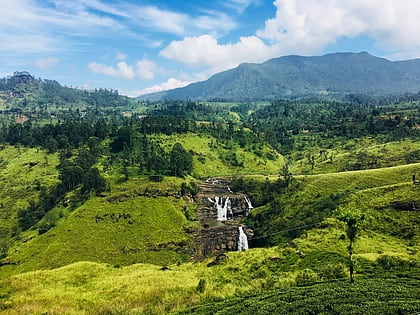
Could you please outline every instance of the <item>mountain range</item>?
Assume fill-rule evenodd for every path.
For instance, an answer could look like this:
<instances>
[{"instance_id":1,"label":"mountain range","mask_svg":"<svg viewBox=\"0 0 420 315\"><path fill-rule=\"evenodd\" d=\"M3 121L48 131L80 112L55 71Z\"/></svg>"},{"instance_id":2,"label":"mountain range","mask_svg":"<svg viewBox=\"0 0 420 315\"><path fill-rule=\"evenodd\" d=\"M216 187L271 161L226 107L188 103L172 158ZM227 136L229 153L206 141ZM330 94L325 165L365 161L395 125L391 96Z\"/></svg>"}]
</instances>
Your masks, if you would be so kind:
<instances>
[{"instance_id":1,"label":"mountain range","mask_svg":"<svg viewBox=\"0 0 420 315\"><path fill-rule=\"evenodd\" d=\"M409 93L416 93L420 91L420 59L414 59L402 61L392 61L374 56L366 52L358 53L336 53L309 57L293 55L271 59L261 64L249 63L244 63L235 68L215 74L205 81L193 83L185 87L143 95L137 99L155 101L161 100L186 99L207 101L211 100L242 101L271 100L281 98L294 98L302 96L327 95L339 96L351 93L372 95L376 96Z\"/></svg>"}]
</instances>

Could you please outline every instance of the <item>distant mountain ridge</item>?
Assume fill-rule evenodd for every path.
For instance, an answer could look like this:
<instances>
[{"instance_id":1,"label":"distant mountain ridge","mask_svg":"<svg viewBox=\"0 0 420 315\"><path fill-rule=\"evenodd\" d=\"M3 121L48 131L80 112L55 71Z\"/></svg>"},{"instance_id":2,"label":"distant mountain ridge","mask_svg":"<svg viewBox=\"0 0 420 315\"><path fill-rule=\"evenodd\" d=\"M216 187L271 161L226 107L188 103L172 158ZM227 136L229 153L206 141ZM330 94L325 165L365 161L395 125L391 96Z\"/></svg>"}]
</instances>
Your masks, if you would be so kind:
<instances>
[{"instance_id":1,"label":"distant mountain ridge","mask_svg":"<svg viewBox=\"0 0 420 315\"><path fill-rule=\"evenodd\" d=\"M319 56L308 57L293 55L271 59L261 64L244 63L235 68L215 74L207 80L191 84L185 87L139 96L138 99L155 101L167 99L216 100L240 101L249 100L270 100L280 98L294 97L325 94L340 95L351 93L356 93L372 95L382 95L410 93L416 93L420 91L420 59L414 59L402 61L393 61L373 56L366 52L359 53L336 53Z\"/></svg>"}]
</instances>

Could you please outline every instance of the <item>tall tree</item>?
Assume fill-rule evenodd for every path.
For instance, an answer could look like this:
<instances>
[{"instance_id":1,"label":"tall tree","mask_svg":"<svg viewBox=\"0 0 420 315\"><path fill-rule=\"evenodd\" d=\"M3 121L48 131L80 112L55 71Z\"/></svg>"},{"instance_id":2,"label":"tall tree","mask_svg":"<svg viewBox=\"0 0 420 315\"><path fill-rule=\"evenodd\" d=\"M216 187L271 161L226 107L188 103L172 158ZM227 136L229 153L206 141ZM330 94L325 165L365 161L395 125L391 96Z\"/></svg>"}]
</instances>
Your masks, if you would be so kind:
<instances>
[{"instance_id":1,"label":"tall tree","mask_svg":"<svg viewBox=\"0 0 420 315\"><path fill-rule=\"evenodd\" d=\"M349 266L350 282L353 283L354 281L354 263L353 259L354 247L354 243L358 234L361 225L362 225L366 216L359 211L355 210L345 210L339 209L336 213L336 218L346 224L346 234L349 241L348 251L349 255Z\"/></svg>"},{"instance_id":2,"label":"tall tree","mask_svg":"<svg viewBox=\"0 0 420 315\"><path fill-rule=\"evenodd\" d=\"M172 175L180 177L182 177L192 171L192 155L190 152L186 151L184 147L179 143L176 143L173 147L170 153L170 161L171 165Z\"/></svg>"}]
</instances>

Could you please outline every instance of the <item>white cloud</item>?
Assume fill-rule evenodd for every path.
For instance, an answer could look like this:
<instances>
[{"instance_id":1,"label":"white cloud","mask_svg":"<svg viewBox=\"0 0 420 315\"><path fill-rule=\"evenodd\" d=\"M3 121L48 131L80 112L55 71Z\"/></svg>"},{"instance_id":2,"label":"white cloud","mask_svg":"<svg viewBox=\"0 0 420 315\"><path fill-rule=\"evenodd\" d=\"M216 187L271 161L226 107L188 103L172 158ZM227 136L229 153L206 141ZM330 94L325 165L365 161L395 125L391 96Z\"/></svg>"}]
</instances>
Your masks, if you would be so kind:
<instances>
[{"instance_id":1,"label":"white cloud","mask_svg":"<svg viewBox=\"0 0 420 315\"><path fill-rule=\"evenodd\" d=\"M184 87L192 82L184 81L182 81L175 78L169 78L167 81L159 85L156 85L143 89L130 92L130 96L138 96L147 94L176 88L183 87Z\"/></svg>"},{"instance_id":2,"label":"white cloud","mask_svg":"<svg viewBox=\"0 0 420 315\"><path fill-rule=\"evenodd\" d=\"M44 58L36 59L34 63L36 67L40 68L41 69L45 69L54 67L58 64L60 60L58 58L50 57L46 57L48 58Z\"/></svg>"},{"instance_id":3,"label":"white cloud","mask_svg":"<svg viewBox=\"0 0 420 315\"><path fill-rule=\"evenodd\" d=\"M242 37L235 43L222 44L214 37L210 35L204 35L192 37L186 37L182 40L173 41L160 52L160 56L192 66L207 66L215 72L233 67L242 62L261 62L274 57L289 54L316 54L322 52L326 47L342 37L356 37L360 35L366 35L375 40L377 45L383 49L392 53L396 56L400 56L399 51L410 51L410 55L420 57L420 10L418 10L418 0L368 0L275 0L274 4L276 8L276 16L266 21L265 28L256 32L254 36Z\"/></svg>"},{"instance_id":4,"label":"white cloud","mask_svg":"<svg viewBox=\"0 0 420 315\"><path fill-rule=\"evenodd\" d=\"M229 8L233 9L239 13L243 13L247 8L253 4L259 4L261 0L225 0L221 2L223 3L222 4Z\"/></svg>"},{"instance_id":5,"label":"white cloud","mask_svg":"<svg viewBox=\"0 0 420 315\"><path fill-rule=\"evenodd\" d=\"M143 5L131 4L127 1L108 2L103 0L52 0L48 1L36 0L1 0L0 19L0 52L24 55L31 53L41 53L57 51L74 51L90 49L97 38L104 38L125 37L129 40L137 40L156 48L162 46L162 41L151 36L147 33L161 33L174 34L178 36L195 35L204 31L218 37L236 27L236 23L225 13L217 11L211 11L196 15L173 11L150 5Z\"/></svg>"},{"instance_id":6,"label":"white cloud","mask_svg":"<svg viewBox=\"0 0 420 315\"><path fill-rule=\"evenodd\" d=\"M201 32L205 32L214 36L218 36L237 27L237 23L232 20L232 18L224 13L216 11L206 11L207 14L199 16L191 20L188 24L193 26Z\"/></svg>"},{"instance_id":7,"label":"white cloud","mask_svg":"<svg viewBox=\"0 0 420 315\"><path fill-rule=\"evenodd\" d=\"M137 70L137 74L141 79L146 80L150 80L154 79L156 74L163 74L165 71L161 68L157 66L154 62L147 59L143 59L143 60L138 61L136 65Z\"/></svg>"},{"instance_id":8,"label":"white cloud","mask_svg":"<svg viewBox=\"0 0 420 315\"><path fill-rule=\"evenodd\" d=\"M420 13L418 0L407 0L403 1L395 0L354 0L350 1L342 0L276 0L274 4L277 10L275 17L266 21L265 28L255 33L262 38L268 40L272 43L281 44L284 51L298 53L317 53L341 37L354 37L364 34L375 40L377 45L386 51L397 51L415 47L420 54Z\"/></svg>"},{"instance_id":9,"label":"white cloud","mask_svg":"<svg viewBox=\"0 0 420 315\"><path fill-rule=\"evenodd\" d=\"M130 19L135 23L155 32L162 32L182 36L190 34L197 34L203 32L208 32L217 36L231 30L237 26L231 17L220 11L203 11L204 14L194 16L183 13L161 9L155 6L136 6L132 5L127 7L130 15Z\"/></svg>"},{"instance_id":10,"label":"white cloud","mask_svg":"<svg viewBox=\"0 0 420 315\"><path fill-rule=\"evenodd\" d=\"M255 62L268 58L271 54L271 48L266 45L262 40L255 36L245 37L241 37L237 43L231 44L219 44L216 38L209 35L204 35L197 37L188 37L180 41L174 41L161 51L160 55L166 58L182 62L191 66L206 66L212 68L213 72L233 67L244 61Z\"/></svg>"},{"instance_id":11,"label":"white cloud","mask_svg":"<svg viewBox=\"0 0 420 315\"><path fill-rule=\"evenodd\" d=\"M185 25L188 20L188 16L184 14L160 9L154 6L131 6L129 12L131 12L130 17L131 19L140 24L158 31L171 33L174 34L183 34Z\"/></svg>"},{"instance_id":12,"label":"white cloud","mask_svg":"<svg viewBox=\"0 0 420 315\"><path fill-rule=\"evenodd\" d=\"M111 29L113 33L117 32L128 31L126 27L116 20L106 16L102 16L89 12L86 7L74 1L54 1L55 7L50 6L46 7L42 6L39 1L31 0L2 0L0 14L0 52L5 52L23 55L30 53L38 53L56 51L62 51L68 49L76 49L75 44L81 37L86 35L105 36L110 33L105 31ZM72 36L78 36L77 40Z\"/></svg>"},{"instance_id":13,"label":"white cloud","mask_svg":"<svg viewBox=\"0 0 420 315\"><path fill-rule=\"evenodd\" d=\"M132 66L127 65L126 62L120 62L117 64L117 68L111 67L113 66L108 66L94 62L93 62L88 65L88 68L93 72L99 74L103 74L115 77L120 77L126 79L133 79L136 75L134 70Z\"/></svg>"},{"instance_id":14,"label":"white cloud","mask_svg":"<svg viewBox=\"0 0 420 315\"><path fill-rule=\"evenodd\" d=\"M115 77L120 77L126 79L133 79L137 77L143 80L150 80L154 79L156 75L166 73L164 69L160 67L154 62L145 58L141 59L134 65L130 65L123 61L118 62L116 68L112 66L108 66L100 63L92 62L88 65L88 69L90 69L93 73L102 74Z\"/></svg>"}]
</instances>

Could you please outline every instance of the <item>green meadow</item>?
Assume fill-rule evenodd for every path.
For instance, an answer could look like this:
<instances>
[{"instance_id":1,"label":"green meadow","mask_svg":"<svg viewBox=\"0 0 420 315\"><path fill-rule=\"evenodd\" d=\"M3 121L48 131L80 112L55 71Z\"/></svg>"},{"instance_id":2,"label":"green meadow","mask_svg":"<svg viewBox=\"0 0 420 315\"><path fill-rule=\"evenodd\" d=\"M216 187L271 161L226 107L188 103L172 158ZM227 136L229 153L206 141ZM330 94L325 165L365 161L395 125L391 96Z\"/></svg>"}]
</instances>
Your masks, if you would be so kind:
<instances>
[{"instance_id":1,"label":"green meadow","mask_svg":"<svg viewBox=\"0 0 420 315\"><path fill-rule=\"evenodd\" d=\"M211 136L194 134L189 134L176 135L167 136L163 135L155 136L154 139L159 143L168 151L174 144L178 142L182 144L185 149L193 152L193 176L197 178L217 176L226 176L255 174L270 175L277 174L282 165L285 163L285 159L267 144L263 144L258 155L249 147L242 147L236 143L229 141L218 144L216 139ZM231 153L235 153L238 161L241 165L232 165L223 160Z\"/></svg>"},{"instance_id":2,"label":"green meadow","mask_svg":"<svg viewBox=\"0 0 420 315\"><path fill-rule=\"evenodd\" d=\"M163 182L153 183L140 176L121 183L119 176L108 177L112 189L100 196L93 196L82 205L74 209L64 207L52 209L63 213L53 228L40 236L35 229L22 233L22 241L12 246L7 259L18 263L1 267L3 278L0 283L0 311L5 314L64 314L165 314L174 312L208 314L214 309L224 313L263 313L275 310L282 310L292 313L294 309L324 312L331 310L347 313L358 312L352 305L359 303L368 315L379 309L384 314L402 313L407 315L420 309L414 285L419 273L418 214L412 209L399 210L392 207L396 201L418 200L420 186L412 184L411 175L420 173L420 163L402 166L371 170L294 177L298 189L282 197L287 206L267 227L266 234L273 233L272 241L280 244L265 248L253 248L244 252L230 252L227 259L217 266L207 267L213 258L192 263L185 249L192 238L187 229L194 227L194 205L176 195L180 184L191 179L165 178ZM356 284L350 287L348 280L347 251L348 241L345 236L345 226L325 204L315 204L340 194L334 206L341 208L358 209L366 213L367 219L355 243ZM284 232L293 224L299 226L312 224L290 242L283 242ZM251 218L268 211L267 205L251 211ZM265 177L252 176L255 180L265 181ZM381 289L384 282L388 290ZM194 149L193 141L188 149Z\"/></svg>"}]
</instances>

